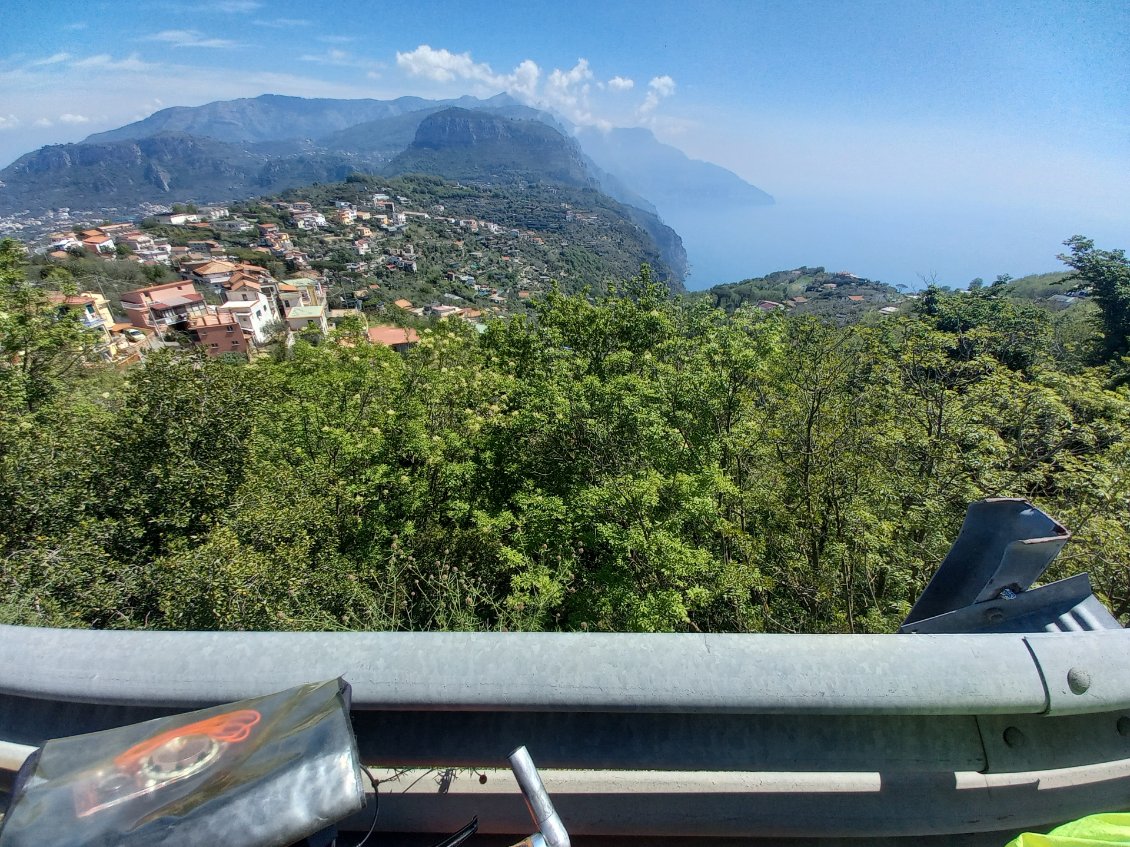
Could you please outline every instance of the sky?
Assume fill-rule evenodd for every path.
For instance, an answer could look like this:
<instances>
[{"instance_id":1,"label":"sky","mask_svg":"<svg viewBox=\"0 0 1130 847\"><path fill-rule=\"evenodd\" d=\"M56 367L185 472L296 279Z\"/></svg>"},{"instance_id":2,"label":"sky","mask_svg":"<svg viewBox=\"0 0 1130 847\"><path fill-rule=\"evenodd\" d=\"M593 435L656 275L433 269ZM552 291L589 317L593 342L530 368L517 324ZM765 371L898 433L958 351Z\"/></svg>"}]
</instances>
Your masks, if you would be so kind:
<instances>
[{"instance_id":1,"label":"sky","mask_svg":"<svg viewBox=\"0 0 1130 847\"><path fill-rule=\"evenodd\" d=\"M580 126L644 126L691 156L720 164L777 198L777 206L740 213L682 208L667 217L688 243L695 287L808 263L913 286L929 279L960 287L973 278L1056 270L1062 240L1081 232L1105 248L1130 248L1130 3L1120 0L826 2L609 0L443 3L299 2L295 0L118 0L78 4L53 0L6 0L0 36L0 167L44 144L70 142L141 118L161 108L270 93L320 97L489 96L504 90L532 105L551 108Z\"/></svg>"}]
</instances>

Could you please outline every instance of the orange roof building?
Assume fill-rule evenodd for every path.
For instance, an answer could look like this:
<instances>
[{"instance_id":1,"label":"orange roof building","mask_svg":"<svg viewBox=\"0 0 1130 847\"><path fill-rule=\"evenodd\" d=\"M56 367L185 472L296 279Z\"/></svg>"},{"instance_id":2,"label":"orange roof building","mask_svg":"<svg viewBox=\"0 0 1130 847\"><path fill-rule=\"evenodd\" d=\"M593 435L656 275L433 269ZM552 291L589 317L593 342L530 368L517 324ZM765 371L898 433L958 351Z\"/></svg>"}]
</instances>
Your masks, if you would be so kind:
<instances>
[{"instance_id":1,"label":"orange roof building","mask_svg":"<svg viewBox=\"0 0 1130 847\"><path fill-rule=\"evenodd\" d=\"M380 325L367 328L367 333L370 343L387 346L399 352L404 352L419 341L418 333L414 329L389 325Z\"/></svg>"}]
</instances>

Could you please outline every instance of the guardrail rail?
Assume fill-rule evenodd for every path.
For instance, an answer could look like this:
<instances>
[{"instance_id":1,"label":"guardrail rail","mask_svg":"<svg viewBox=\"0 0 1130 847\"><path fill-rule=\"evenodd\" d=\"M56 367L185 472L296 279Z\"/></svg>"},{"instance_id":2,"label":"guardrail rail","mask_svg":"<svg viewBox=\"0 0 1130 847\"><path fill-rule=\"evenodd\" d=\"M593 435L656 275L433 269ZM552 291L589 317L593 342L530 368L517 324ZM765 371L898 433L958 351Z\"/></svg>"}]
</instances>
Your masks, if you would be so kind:
<instances>
[{"instance_id":1,"label":"guardrail rail","mask_svg":"<svg viewBox=\"0 0 1130 847\"><path fill-rule=\"evenodd\" d=\"M502 773L508 752L524 744L535 755L560 816L575 839L734 838L815 844L849 837L882 843L1002 844L1021 830L1045 828L1092 812L1130 810L1130 636L1091 594L1085 575L1033 589L1035 580L1070 536L1062 527L1022 500L991 500L974 504L953 550L897 635L765 635L707 634L126 632L0 627L0 768L11 770L46 739L103 729L342 676L353 686L352 716L362 758L382 778L381 831L445 833L478 813L482 832L520 833L528 821L520 796Z\"/></svg>"}]
</instances>

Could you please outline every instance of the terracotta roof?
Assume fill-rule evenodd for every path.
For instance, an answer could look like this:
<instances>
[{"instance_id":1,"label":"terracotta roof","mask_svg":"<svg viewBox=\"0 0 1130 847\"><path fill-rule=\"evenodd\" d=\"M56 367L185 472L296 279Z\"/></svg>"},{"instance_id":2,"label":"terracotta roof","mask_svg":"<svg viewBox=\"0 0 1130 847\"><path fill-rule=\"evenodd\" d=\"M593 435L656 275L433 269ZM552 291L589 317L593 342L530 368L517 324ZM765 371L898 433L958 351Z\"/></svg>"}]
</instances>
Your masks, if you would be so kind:
<instances>
[{"instance_id":1,"label":"terracotta roof","mask_svg":"<svg viewBox=\"0 0 1130 847\"><path fill-rule=\"evenodd\" d=\"M191 291L195 292L195 290L189 282L185 280L178 280L154 285L147 287L131 290L122 294L120 299L128 299L130 295L151 294L158 291L169 289L175 289L181 286L188 286Z\"/></svg>"},{"instance_id":2,"label":"terracotta roof","mask_svg":"<svg viewBox=\"0 0 1130 847\"><path fill-rule=\"evenodd\" d=\"M61 292L55 291L50 291L47 296L51 303L64 304L69 306L86 305L94 304L93 298L88 296L74 295L66 295Z\"/></svg>"},{"instance_id":3,"label":"terracotta roof","mask_svg":"<svg viewBox=\"0 0 1130 847\"><path fill-rule=\"evenodd\" d=\"M374 344L382 344L388 346L392 346L406 343L413 344L418 342L419 338L417 333L414 329L385 325L381 325L368 328L367 333L370 342Z\"/></svg>"},{"instance_id":4,"label":"terracotta roof","mask_svg":"<svg viewBox=\"0 0 1130 847\"><path fill-rule=\"evenodd\" d=\"M166 299L156 300L151 301L150 308L155 311L165 310L194 303L203 302L203 296L198 293L194 292L189 294L174 294Z\"/></svg>"},{"instance_id":5,"label":"terracotta roof","mask_svg":"<svg viewBox=\"0 0 1130 847\"><path fill-rule=\"evenodd\" d=\"M238 290L244 288L248 288L259 291L262 291L262 286L258 280L237 271L228 281L224 283L224 287L230 290Z\"/></svg>"},{"instance_id":6,"label":"terracotta roof","mask_svg":"<svg viewBox=\"0 0 1130 847\"><path fill-rule=\"evenodd\" d=\"M400 308L404 309L408 309L412 308L413 304L408 300L402 298L394 301L394 305Z\"/></svg>"},{"instance_id":7,"label":"terracotta roof","mask_svg":"<svg viewBox=\"0 0 1130 847\"><path fill-rule=\"evenodd\" d=\"M193 327L229 325L238 325L236 318L229 312L221 312L214 314L206 314L195 316L190 319L189 326Z\"/></svg>"},{"instance_id":8,"label":"terracotta roof","mask_svg":"<svg viewBox=\"0 0 1130 847\"><path fill-rule=\"evenodd\" d=\"M233 273L237 270L237 266L223 261L210 261L193 269L193 273L205 275L228 273Z\"/></svg>"}]
</instances>

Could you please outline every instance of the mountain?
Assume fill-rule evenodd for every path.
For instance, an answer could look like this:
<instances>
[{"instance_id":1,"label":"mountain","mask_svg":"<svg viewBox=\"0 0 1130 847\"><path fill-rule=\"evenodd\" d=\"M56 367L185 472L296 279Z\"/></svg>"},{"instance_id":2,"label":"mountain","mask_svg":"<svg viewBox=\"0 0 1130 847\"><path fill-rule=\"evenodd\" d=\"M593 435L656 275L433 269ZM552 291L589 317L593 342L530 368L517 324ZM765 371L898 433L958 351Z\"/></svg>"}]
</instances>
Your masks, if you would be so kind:
<instances>
[{"instance_id":1,"label":"mountain","mask_svg":"<svg viewBox=\"0 0 1130 847\"><path fill-rule=\"evenodd\" d=\"M775 202L772 196L746 182L729 170L707 162L692 159L676 148L659 142L649 129L641 128L615 128L607 131L594 128L577 129L577 137L584 149L599 167L613 174L631 190L649 199L662 213L665 206L673 204L698 205L704 200L720 205L770 205Z\"/></svg>"},{"instance_id":2,"label":"mountain","mask_svg":"<svg viewBox=\"0 0 1130 847\"><path fill-rule=\"evenodd\" d=\"M648 129L602 130L575 127L559 116L522 104L505 93L484 99L467 96L441 101L406 96L392 100L307 98L268 94L257 97L215 102L193 107L169 107L127 126L88 136L82 144L100 144L172 134L192 136L240 145L258 145L253 153L272 155L343 153L365 167L382 164L408 148L421 121L439 111L451 107L490 112L503 117L537 121L578 139L591 171L607 193L622 201L652 211L680 204L726 203L771 204L773 198L722 167L691 159L674 147L660 143ZM66 205L84 205L77 201Z\"/></svg>"},{"instance_id":3,"label":"mountain","mask_svg":"<svg viewBox=\"0 0 1130 847\"><path fill-rule=\"evenodd\" d=\"M390 163L385 172L391 174L415 172L436 174L449 179L485 182L545 181L590 188L598 187L597 179L589 172L582 153L576 142L544 123L532 120L506 118L495 114L458 108L448 108L430 115L421 122L411 144Z\"/></svg>"},{"instance_id":4,"label":"mountain","mask_svg":"<svg viewBox=\"0 0 1130 847\"><path fill-rule=\"evenodd\" d=\"M300 139L317 139L365 122L394 117L430 107L451 105L474 106L480 104L509 105L515 101L504 95L484 101L471 97L436 102L416 97L403 97L392 100L307 98L268 94L257 97L215 102L195 107L174 107L163 109L140 121L112 130L88 136L83 143L97 143L142 138L169 133L180 133L211 138L228 142L261 142Z\"/></svg>"},{"instance_id":5,"label":"mountain","mask_svg":"<svg viewBox=\"0 0 1130 847\"><path fill-rule=\"evenodd\" d=\"M430 105L423 108L403 114L368 121L351 126L319 139L319 146L331 151L340 152L378 161L387 161L406 149L414 141L419 124L430 115L443 110L446 106Z\"/></svg>"},{"instance_id":6,"label":"mountain","mask_svg":"<svg viewBox=\"0 0 1130 847\"><path fill-rule=\"evenodd\" d=\"M373 165L390 160L408 148L414 142L419 125L430 116L450 107L445 105L434 105L404 114L374 120L355 125L320 139L318 145L324 149L356 156L357 160ZM471 107L477 111L501 117L539 122L565 136L572 135L571 130L548 113L515 103L508 103L504 94ZM620 202L658 215L655 206L646 198L630 189L616 176L599 167L582 149L579 154L585 166L604 192ZM288 152L297 152L297 147L292 143L284 149Z\"/></svg>"},{"instance_id":7,"label":"mountain","mask_svg":"<svg viewBox=\"0 0 1130 847\"><path fill-rule=\"evenodd\" d=\"M168 133L139 139L47 146L22 157L0 173L0 212L65 207L86 209L135 207L143 203L187 201L225 201L279 190L298 185L343 179L358 168L352 160L340 154L302 153L280 157L256 150L253 145L238 145L186 134Z\"/></svg>"},{"instance_id":8,"label":"mountain","mask_svg":"<svg viewBox=\"0 0 1130 847\"><path fill-rule=\"evenodd\" d=\"M438 101L406 96L394 100L306 98L272 95L164 109L138 122L90 136L80 144L47 146L24 156L0 172L0 215L30 213L30 218L61 205L93 214L112 207L118 215L141 203L222 202L314 182L331 181L352 173L430 171L486 184L494 180L547 180L555 184L601 191L622 206L620 213L648 231L663 248L669 266L680 276L687 260L680 239L658 216L690 230L708 214L722 209L772 203L772 197L723 168L691 159L643 129L599 131L574 127L559 116L520 103L506 94L486 99L467 97Z\"/></svg>"},{"instance_id":9,"label":"mountain","mask_svg":"<svg viewBox=\"0 0 1130 847\"><path fill-rule=\"evenodd\" d=\"M450 108L429 115L419 125L412 143L383 169L386 175L425 173L463 182L492 186L550 185L559 187L561 202L597 207L625 220L646 232L658 249L660 275L683 282L687 269L686 251L677 233L663 223L653 211L623 203L602 190L600 175L573 138L568 137L549 123L534 119L510 118L487 111Z\"/></svg>"}]
</instances>

